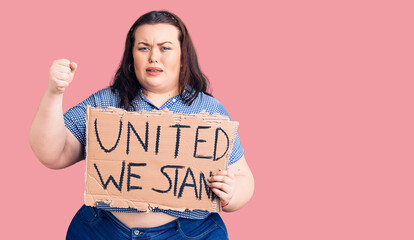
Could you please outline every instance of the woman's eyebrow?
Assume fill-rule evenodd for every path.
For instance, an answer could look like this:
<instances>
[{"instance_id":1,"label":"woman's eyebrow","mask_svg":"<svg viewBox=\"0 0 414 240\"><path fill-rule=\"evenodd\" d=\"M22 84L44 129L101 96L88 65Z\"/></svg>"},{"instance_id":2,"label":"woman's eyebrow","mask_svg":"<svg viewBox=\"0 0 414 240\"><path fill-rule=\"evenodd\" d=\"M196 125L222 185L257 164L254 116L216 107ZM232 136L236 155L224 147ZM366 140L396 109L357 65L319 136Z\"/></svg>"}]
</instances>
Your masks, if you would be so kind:
<instances>
[{"instance_id":1,"label":"woman's eyebrow","mask_svg":"<svg viewBox=\"0 0 414 240\"><path fill-rule=\"evenodd\" d=\"M145 42L141 42L143 41L136 43L138 44L142 44L148 46L149 46L151 45ZM166 42L163 42L156 45L162 45L166 43L168 43L172 44L172 42L168 41L164 41Z\"/></svg>"},{"instance_id":2,"label":"woman's eyebrow","mask_svg":"<svg viewBox=\"0 0 414 240\"><path fill-rule=\"evenodd\" d=\"M160 43L157 45L162 45L166 43L168 43L172 44L173 43L169 41L165 41L165 42Z\"/></svg>"},{"instance_id":3,"label":"woman's eyebrow","mask_svg":"<svg viewBox=\"0 0 414 240\"><path fill-rule=\"evenodd\" d=\"M139 42L136 44L142 44L148 46L149 46L151 45L145 42Z\"/></svg>"}]
</instances>

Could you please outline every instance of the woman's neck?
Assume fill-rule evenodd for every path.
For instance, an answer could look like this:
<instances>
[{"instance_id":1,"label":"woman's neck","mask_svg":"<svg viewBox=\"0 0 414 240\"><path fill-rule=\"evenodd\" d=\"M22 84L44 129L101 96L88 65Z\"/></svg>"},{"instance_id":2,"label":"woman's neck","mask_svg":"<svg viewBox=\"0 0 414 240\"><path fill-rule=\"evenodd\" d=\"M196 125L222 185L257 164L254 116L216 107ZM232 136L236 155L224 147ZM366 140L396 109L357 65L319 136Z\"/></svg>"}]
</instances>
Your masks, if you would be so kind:
<instances>
[{"instance_id":1,"label":"woman's neck","mask_svg":"<svg viewBox=\"0 0 414 240\"><path fill-rule=\"evenodd\" d=\"M142 94L155 105L155 106L159 108L167 101L171 98L177 95L178 95L178 89L175 89L171 91L163 92L154 92L143 89Z\"/></svg>"}]
</instances>

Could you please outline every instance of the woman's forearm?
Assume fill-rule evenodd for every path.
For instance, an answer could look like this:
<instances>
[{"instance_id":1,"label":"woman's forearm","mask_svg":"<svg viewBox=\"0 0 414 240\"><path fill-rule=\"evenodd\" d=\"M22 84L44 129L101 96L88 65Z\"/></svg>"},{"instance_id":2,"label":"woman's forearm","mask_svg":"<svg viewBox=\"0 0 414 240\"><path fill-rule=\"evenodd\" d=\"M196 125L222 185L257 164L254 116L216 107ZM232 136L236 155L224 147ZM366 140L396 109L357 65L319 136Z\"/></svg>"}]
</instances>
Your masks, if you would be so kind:
<instances>
[{"instance_id":1,"label":"woman's forearm","mask_svg":"<svg viewBox=\"0 0 414 240\"><path fill-rule=\"evenodd\" d=\"M42 98L38 109L32 123L29 136L29 141L33 151L39 160L46 166L53 168L54 163L58 160L64 148L66 136L66 131L63 118L62 106L63 94L54 94L46 91Z\"/></svg>"}]
</instances>

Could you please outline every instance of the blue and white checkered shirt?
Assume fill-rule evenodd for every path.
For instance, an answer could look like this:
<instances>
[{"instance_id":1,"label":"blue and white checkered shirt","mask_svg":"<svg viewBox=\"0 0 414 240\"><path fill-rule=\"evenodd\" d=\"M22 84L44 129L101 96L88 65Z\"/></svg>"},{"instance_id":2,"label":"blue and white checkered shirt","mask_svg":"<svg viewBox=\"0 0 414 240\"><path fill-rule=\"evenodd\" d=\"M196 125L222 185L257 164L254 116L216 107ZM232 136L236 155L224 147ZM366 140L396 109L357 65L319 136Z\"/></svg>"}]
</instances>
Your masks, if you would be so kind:
<instances>
[{"instance_id":1,"label":"blue and white checkered shirt","mask_svg":"<svg viewBox=\"0 0 414 240\"><path fill-rule=\"evenodd\" d=\"M86 106L89 105L93 107L101 108L105 109L110 106L120 108L120 97L117 93L113 93L110 88L105 88L95 93L85 100L67 111L64 115L64 120L66 126L80 142L84 147L86 144L86 121L85 123ZM203 93L199 93L198 97L194 101L190 106L184 103L179 95L173 97L166 102L159 108L152 104L140 91L140 97L133 100L132 105L134 105L137 110L142 110L151 111L155 109L160 110L167 108L176 113L183 113L185 114L198 113L205 109L209 114L218 113L222 115L229 116L228 112L219 101ZM162 212L177 217L193 219L202 219L208 216L209 212L204 210L186 210L182 212L174 210L165 210L156 208L151 211L156 212ZM229 165L230 165L236 162L243 156L244 152L237 133L232 151L229 158ZM97 207L108 211L129 212L144 212L129 208L115 208L101 202Z\"/></svg>"}]
</instances>

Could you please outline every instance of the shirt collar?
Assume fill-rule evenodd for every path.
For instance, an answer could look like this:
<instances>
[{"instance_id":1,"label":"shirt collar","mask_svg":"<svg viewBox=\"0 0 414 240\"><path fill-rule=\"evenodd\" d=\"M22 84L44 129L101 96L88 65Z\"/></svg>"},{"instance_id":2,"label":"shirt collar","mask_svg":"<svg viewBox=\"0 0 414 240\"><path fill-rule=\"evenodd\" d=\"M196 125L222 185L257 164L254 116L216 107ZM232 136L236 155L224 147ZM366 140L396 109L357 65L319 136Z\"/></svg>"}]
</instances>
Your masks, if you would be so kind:
<instances>
[{"instance_id":1,"label":"shirt collar","mask_svg":"<svg viewBox=\"0 0 414 240\"><path fill-rule=\"evenodd\" d=\"M140 101L143 101L150 105L153 109L160 110L167 108L170 109L173 105L179 101L182 101L180 94L177 95L173 97L168 100L159 108L156 106L146 97L144 95L142 92L142 87L139 91L138 98L135 98L133 102L134 102L138 105ZM184 90L185 93L188 90Z\"/></svg>"}]
</instances>

